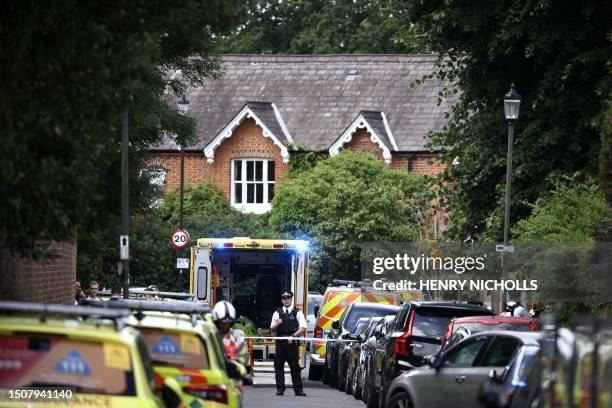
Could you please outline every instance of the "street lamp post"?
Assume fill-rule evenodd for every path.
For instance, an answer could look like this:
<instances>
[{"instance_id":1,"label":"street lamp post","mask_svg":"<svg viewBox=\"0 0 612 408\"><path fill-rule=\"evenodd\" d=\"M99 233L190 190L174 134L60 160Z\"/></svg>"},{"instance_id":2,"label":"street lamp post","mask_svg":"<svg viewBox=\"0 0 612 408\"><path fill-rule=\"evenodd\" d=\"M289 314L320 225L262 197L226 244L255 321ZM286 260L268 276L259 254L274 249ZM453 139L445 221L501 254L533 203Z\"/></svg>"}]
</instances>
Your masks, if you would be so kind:
<instances>
[{"instance_id":1,"label":"street lamp post","mask_svg":"<svg viewBox=\"0 0 612 408\"><path fill-rule=\"evenodd\" d=\"M184 146L179 146L180 154L180 187L179 220L179 229L183 230L183 206L184 184ZM177 104L180 114L184 115L188 115L189 106L189 102L183 94Z\"/></svg>"},{"instance_id":2,"label":"street lamp post","mask_svg":"<svg viewBox=\"0 0 612 408\"><path fill-rule=\"evenodd\" d=\"M508 261L507 257L509 236L511 197L512 169L513 140L514 138L514 123L518 119L521 100L521 96L516 92L515 85L511 84L509 92L504 97L504 109L505 117L508 127L508 138L507 157L506 180L505 204L504 221L504 247L502 253L502 269L503 279L506 278L508 270ZM507 302L507 292L505 287L502 294L502 305L504 309Z\"/></svg>"}]
</instances>

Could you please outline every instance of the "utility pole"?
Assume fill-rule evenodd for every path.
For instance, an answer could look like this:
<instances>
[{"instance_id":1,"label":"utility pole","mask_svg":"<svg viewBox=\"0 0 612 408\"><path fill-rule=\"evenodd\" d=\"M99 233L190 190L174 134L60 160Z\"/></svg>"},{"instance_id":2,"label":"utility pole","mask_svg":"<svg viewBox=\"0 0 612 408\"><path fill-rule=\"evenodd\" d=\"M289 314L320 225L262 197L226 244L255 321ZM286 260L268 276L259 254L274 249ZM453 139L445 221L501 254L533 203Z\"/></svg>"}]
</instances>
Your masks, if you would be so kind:
<instances>
[{"instance_id":1,"label":"utility pole","mask_svg":"<svg viewBox=\"0 0 612 408\"><path fill-rule=\"evenodd\" d=\"M122 184L121 211L121 232L120 243L122 285L124 299L129 299L129 179L128 156L128 109L127 106L121 115L121 139L122 149L121 162Z\"/></svg>"}]
</instances>

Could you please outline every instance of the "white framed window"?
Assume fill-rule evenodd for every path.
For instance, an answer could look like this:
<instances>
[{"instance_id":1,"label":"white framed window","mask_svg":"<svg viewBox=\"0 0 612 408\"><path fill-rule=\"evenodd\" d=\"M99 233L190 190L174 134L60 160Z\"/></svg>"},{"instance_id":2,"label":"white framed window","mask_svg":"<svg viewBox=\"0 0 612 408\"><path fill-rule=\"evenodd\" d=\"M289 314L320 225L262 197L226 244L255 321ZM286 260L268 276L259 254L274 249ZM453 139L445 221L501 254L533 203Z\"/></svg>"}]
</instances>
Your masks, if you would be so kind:
<instances>
[{"instance_id":1,"label":"white framed window","mask_svg":"<svg viewBox=\"0 0 612 408\"><path fill-rule=\"evenodd\" d=\"M245 159L233 159L231 165L231 202L232 206L244 212L251 213L265 213L271 209L271 204L275 191L275 164L273 159L243 158Z\"/></svg>"}]
</instances>

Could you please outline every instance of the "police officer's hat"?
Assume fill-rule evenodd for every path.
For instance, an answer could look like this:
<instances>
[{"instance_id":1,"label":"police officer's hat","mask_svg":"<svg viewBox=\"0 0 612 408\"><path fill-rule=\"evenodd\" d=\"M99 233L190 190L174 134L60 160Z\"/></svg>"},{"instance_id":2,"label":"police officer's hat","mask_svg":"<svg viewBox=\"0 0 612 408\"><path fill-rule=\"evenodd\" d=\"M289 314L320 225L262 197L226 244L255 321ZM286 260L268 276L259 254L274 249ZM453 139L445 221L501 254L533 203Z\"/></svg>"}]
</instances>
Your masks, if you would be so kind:
<instances>
[{"instance_id":1,"label":"police officer's hat","mask_svg":"<svg viewBox=\"0 0 612 408\"><path fill-rule=\"evenodd\" d=\"M293 298L293 292L289 291L285 291L281 294L281 298Z\"/></svg>"}]
</instances>

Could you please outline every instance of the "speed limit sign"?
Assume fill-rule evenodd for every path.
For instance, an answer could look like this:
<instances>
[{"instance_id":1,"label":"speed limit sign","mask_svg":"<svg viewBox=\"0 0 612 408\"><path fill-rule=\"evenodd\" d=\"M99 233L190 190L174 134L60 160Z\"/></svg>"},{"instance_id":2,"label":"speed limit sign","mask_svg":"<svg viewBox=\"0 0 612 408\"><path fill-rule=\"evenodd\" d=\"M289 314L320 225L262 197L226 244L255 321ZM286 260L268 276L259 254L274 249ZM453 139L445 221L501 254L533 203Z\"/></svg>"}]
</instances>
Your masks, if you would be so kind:
<instances>
[{"instance_id":1,"label":"speed limit sign","mask_svg":"<svg viewBox=\"0 0 612 408\"><path fill-rule=\"evenodd\" d=\"M185 230L177 230L172 234L171 239L171 241L173 245L177 248L181 249L185 247L185 246L189 244L189 233Z\"/></svg>"}]
</instances>

